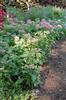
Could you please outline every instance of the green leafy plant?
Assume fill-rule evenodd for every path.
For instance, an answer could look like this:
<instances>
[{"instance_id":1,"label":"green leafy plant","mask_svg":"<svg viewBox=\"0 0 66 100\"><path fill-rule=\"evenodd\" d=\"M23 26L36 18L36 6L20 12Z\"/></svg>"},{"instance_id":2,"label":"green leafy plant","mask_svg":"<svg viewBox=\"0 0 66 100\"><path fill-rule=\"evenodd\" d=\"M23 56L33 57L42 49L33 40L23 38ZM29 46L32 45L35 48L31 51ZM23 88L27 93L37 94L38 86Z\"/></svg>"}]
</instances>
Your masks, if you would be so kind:
<instances>
[{"instance_id":1,"label":"green leafy plant","mask_svg":"<svg viewBox=\"0 0 66 100\"><path fill-rule=\"evenodd\" d=\"M23 16L18 10L12 8L8 8L7 11L12 13L16 15L18 17L19 15L19 18L17 18L23 22L21 23L16 23L16 25L15 26L10 24L6 19L3 30L0 31L0 94L1 100L20 100L18 99L25 100L26 100L32 95L28 92L31 92L31 90L37 88L37 86L41 83L40 76L40 66L45 63L46 63L51 53L51 49L53 44L60 39L64 38L66 35L66 30L64 26L65 21L63 18L64 14L62 12L63 10L54 9L54 7L45 7L40 9L38 8L33 8ZM55 25L55 27L48 29L44 27L40 27L40 22L42 18L45 18L49 24L49 18L51 22L51 25ZM30 22L28 25L27 21L29 18L32 19L31 21L31 25ZM40 28L36 29L36 25L39 25ZM35 9L38 9L37 13L36 13ZM60 17L60 21L58 20ZM54 18L55 15L55 20ZM24 18L26 17L27 19ZM20 19L23 18L25 19Z\"/></svg>"}]
</instances>

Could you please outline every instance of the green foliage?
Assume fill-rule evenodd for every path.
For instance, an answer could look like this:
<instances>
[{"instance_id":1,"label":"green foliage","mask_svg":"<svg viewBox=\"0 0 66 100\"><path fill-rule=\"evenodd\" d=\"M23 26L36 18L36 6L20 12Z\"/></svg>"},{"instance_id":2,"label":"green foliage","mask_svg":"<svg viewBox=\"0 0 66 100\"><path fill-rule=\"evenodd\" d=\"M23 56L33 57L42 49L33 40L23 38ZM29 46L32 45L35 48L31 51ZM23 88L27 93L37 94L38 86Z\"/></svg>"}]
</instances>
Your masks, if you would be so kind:
<instances>
[{"instance_id":1,"label":"green foliage","mask_svg":"<svg viewBox=\"0 0 66 100\"><path fill-rule=\"evenodd\" d=\"M7 35L1 34L0 37L1 42L0 43L0 66L1 64L0 71L0 86L1 90L0 94L3 98L4 95L5 98L9 96L13 97L11 96L15 95L14 96L17 94L19 95L23 92L21 91L32 89L36 87L38 84L39 86L40 80L40 65L46 62L48 57L50 56L50 53L52 45L54 42L62 37L62 34L61 34L63 30L57 29L59 30L52 31L48 30L44 30L36 32L35 31L31 37L31 32L29 35L29 33L25 35L24 33L21 38L16 35Z\"/></svg>"},{"instance_id":2,"label":"green foliage","mask_svg":"<svg viewBox=\"0 0 66 100\"><path fill-rule=\"evenodd\" d=\"M10 97L14 91L14 94L17 94L24 90L28 90L34 88L32 87L36 87L39 83L40 81L39 77L40 79L39 72L39 67L40 63L38 57L37 59L38 55L39 54L40 54L40 58L41 58L41 54L39 53L40 52L36 50L36 45L35 45L29 42L32 42L27 39L23 39L25 38L20 39L18 43L16 42L15 44L13 37L9 36L0 36L1 40L2 40L0 46L1 46L0 51L1 49L0 54L0 60L1 58L0 66L1 64L0 71L1 71L0 76L1 81L0 82L1 87L0 87L3 93L1 94L0 95L5 95L3 96L7 97L7 93ZM3 41L4 39L4 43Z\"/></svg>"},{"instance_id":3,"label":"green foliage","mask_svg":"<svg viewBox=\"0 0 66 100\"><path fill-rule=\"evenodd\" d=\"M64 26L63 27L65 19L62 19L64 14L63 10L62 10L58 8L50 7L46 7L48 8L33 8L23 16L23 14L19 12L21 11L16 9L17 8L11 9L13 8L8 8L7 11L13 13L11 14L15 14L22 22L23 23L16 23L16 25L15 26L10 24L7 19L5 22L4 27L5 28L1 31L0 32L0 96L2 100L7 100L9 97L9 100L27 100L29 94L28 90L30 91L35 88L39 85L41 81L40 78L40 66L44 63L46 63L48 58L49 58L51 51L52 46L54 42L65 37L66 35L66 30ZM51 22L52 25L56 25L57 27L57 28L48 29L44 27L41 27L38 29L37 30L35 26L40 23L40 19L43 19L41 18L46 18L48 21L52 19L54 19L53 22ZM34 20L31 24L27 24L27 23L23 21L29 18L33 20ZM59 28L57 25L61 24ZM27 96L23 97L26 94ZM58 20L60 17L60 21ZM24 94L25 89L26 91ZM55 15L55 20L54 18ZM37 9L37 13L36 11ZM20 31L21 29L21 33Z\"/></svg>"},{"instance_id":4,"label":"green foliage","mask_svg":"<svg viewBox=\"0 0 66 100\"><path fill-rule=\"evenodd\" d=\"M15 8L11 7L5 7L7 8L7 12L13 14L15 14L15 17L16 15L19 20L24 20L24 13L21 9L17 8L13 7Z\"/></svg>"},{"instance_id":5,"label":"green foliage","mask_svg":"<svg viewBox=\"0 0 66 100\"><path fill-rule=\"evenodd\" d=\"M25 16L26 19L26 17L33 20L35 20L37 18L43 19L41 18L49 19L47 18L53 19L57 19L58 17L58 19L62 17L63 10L60 8L48 6L46 7L38 8L36 7L32 7Z\"/></svg>"}]
</instances>

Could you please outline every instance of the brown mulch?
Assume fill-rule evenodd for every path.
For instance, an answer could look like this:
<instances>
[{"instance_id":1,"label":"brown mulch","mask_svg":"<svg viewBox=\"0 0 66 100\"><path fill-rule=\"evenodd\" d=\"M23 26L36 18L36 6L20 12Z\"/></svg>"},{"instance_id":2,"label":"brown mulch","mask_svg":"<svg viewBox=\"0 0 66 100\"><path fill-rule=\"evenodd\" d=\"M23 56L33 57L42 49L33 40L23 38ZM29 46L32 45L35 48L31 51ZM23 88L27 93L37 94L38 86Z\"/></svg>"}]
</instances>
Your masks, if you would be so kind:
<instances>
[{"instance_id":1,"label":"brown mulch","mask_svg":"<svg viewBox=\"0 0 66 100\"><path fill-rule=\"evenodd\" d=\"M54 46L52 50L51 57L50 56L48 65L41 68L41 78L43 83L42 84L39 89L40 93L39 91L39 99L37 100L66 100L66 40L62 40L62 41L57 42Z\"/></svg>"}]
</instances>

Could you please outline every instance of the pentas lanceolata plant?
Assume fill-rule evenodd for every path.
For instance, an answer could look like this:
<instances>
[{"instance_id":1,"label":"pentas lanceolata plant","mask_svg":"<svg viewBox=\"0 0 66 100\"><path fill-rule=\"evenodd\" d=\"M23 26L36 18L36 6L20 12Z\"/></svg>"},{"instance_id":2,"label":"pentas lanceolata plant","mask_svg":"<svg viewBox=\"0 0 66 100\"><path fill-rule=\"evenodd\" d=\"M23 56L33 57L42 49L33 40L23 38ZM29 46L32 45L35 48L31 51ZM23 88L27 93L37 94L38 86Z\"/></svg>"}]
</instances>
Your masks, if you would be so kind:
<instances>
[{"instance_id":1,"label":"pentas lanceolata plant","mask_svg":"<svg viewBox=\"0 0 66 100\"><path fill-rule=\"evenodd\" d=\"M6 12L3 8L3 4L4 3L0 2L0 29L2 29L4 24L4 17L6 16Z\"/></svg>"}]
</instances>

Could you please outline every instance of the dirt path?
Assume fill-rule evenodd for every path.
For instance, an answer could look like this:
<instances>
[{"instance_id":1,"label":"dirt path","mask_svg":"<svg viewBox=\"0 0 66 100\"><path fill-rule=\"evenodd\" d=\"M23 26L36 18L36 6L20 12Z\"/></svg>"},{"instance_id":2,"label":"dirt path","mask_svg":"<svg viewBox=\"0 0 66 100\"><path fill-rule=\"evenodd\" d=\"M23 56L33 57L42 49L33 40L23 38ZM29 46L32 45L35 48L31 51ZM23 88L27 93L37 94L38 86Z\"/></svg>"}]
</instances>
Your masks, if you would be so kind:
<instances>
[{"instance_id":1,"label":"dirt path","mask_svg":"<svg viewBox=\"0 0 66 100\"><path fill-rule=\"evenodd\" d=\"M40 86L40 96L39 100L66 100L66 40L62 40L64 41L60 41L55 44L52 50L52 52L49 62L48 66L46 66L42 68L42 72L41 72L43 84Z\"/></svg>"}]
</instances>

